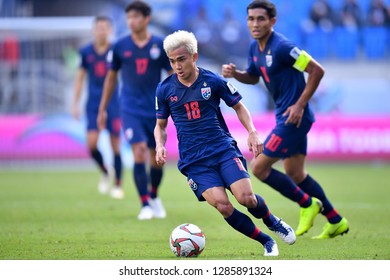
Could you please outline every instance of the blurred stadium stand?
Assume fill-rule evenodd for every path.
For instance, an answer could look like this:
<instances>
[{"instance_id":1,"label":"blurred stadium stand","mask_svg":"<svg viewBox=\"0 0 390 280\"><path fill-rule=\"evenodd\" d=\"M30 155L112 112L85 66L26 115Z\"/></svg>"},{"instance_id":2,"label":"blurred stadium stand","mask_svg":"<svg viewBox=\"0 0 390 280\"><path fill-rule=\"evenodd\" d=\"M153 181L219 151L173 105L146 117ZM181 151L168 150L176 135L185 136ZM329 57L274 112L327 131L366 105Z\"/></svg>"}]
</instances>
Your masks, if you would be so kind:
<instances>
[{"instance_id":1,"label":"blurred stadium stand","mask_svg":"<svg viewBox=\"0 0 390 280\"><path fill-rule=\"evenodd\" d=\"M363 36L363 47L365 56L370 59L382 59L388 56L390 41L390 27L365 27L362 32Z\"/></svg>"},{"instance_id":2,"label":"blurred stadium stand","mask_svg":"<svg viewBox=\"0 0 390 280\"><path fill-rule=\"evenodd\" d=\"M333 46L333 50L336 57L340 59L354 59L358 56L359 50L359 32L355 29L350 29L343 27L336 27L333 38L334 42Z\"/></svg>"},{"instance_id":3,"label":"blurred stadium stand","mask_svg":"<svg viewBox=\"0 0 390 280\"><path fill-rule=\"evenodd\" d=\"M18 40L19 54L11 74L9 64L3 56L1 66L0 113L50 113L68 110L72 87L73 76L77 67L77 49L91 39L90 30L93 15L104 14L111 16L115 20L116 37L121 36L128 32L125 19L124 9L128 2L124 0L111 1L101 0L67 1L61 0L9 0L0 2L0 45L10 34ZM246 58L250 37L246 27L246 6L250 1L201 0L195 1L173 0L149 0L154 10L152 30L161 35L180 29L191 29L199 37L201 58L211 67L230 61L242 68L246 66ZM295 1L275 0L278 10L278 19L275 29L283 33L321 62L325 64L335 61L351 63L361 61L388 62L390 55L390 26L367 26L357 29L341 26L336 26L330 30L325 30L308 23L309 10L315 0L300 0L298 6ZM343 1L327 0L337 13L341 10ZM205 12L202 20L209 30L198 30L200 24L199 11L203 8ZM359 0L364 15L368 14L369 0ZM219 72L219 65L215 69ZM387 5L390 0L386 0Z\"/></svg>"},{"instance_id":4,"label":"blurred stadium stand","mask_svg":"<svg viewBox=\"0 0 390 280\"><path fill-rule=\"evenodd\" d=\"M78 64L77 49L90 40L93 16L104 14L114 19L116 34L114 40L128 32L126 24L124 9L129 2L125 0L55 0L0 0L0 115L65 114L70 113L74 77ZM277 23L274 30L281 32L308 52L326 67L326 75L312 102L319 114L376 115L390 116L390 96L388 92L390 85L390 26L364 26L354 29L336 24L329 31L313 25L309 20L309 11L315 0L273 0L278 9ZM241 69L246 66L250 36L246 26L246 6L251 1L233 0L149 0L153 10L151 30L162 36L179 29L187 29L193 31L198 37L201 56L199 65L218 72L222 63L233 62ZM268 112L273 106L261 83L257 88L235 82L244 97L247 105L253 114L262 114ZM362 15L366 18L371 0L357 0L362 9ZM344 0L327 0L338 15ZM204 12L202 21L208 29L198 30L202 8ZM390 0L383 1L390 7ZM9 52L10 47L17 51Z\"/></svg>"}]
</instances>

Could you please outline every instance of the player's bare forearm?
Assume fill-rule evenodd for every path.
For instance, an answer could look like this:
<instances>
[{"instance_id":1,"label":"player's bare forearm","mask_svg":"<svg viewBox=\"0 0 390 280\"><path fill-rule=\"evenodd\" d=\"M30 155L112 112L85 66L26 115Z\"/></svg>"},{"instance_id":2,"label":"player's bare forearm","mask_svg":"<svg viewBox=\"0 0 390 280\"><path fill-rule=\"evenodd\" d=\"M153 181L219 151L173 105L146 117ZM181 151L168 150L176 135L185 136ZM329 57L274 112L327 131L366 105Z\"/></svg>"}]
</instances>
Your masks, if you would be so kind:
<instances>
[{"instance_id":1,"label":"player's bare forearm","mask_svg":"<svg viewBox=\"0 0 390 280\"><path fill-rule=\"evenodd\" d=\"M253 153L254 157L256 157L263 152L263 144L260 139L253 123L253 121L248 109L246 107L243 103L240 102L234 106L233 107L239 119L242 124L246 129L248 132L248 138L247 142L249 150L249 151Z\"/></svg>"},{"instance_id":2,"label":"player's bare forearm","mask_svg":"<svg viewBox=\"0 0 390 280\"><path fill-rule=\"evenodd\" d=\"M236 67L234 64L230 63L231 64L226 64L222 65L222 76L226 78L234 78L238 81L242 83L249 84L255 84L259 82L259 77L257 76L253 76L248 73L245 71L236 69Z\"/></svg>"},{"instance_id":3,"label":"player's bare forearm","mask_svg":"<svg viewBox=\"0 0 390 280\"><path fill-rule=\"evenodd\" d=\"M85 75L85 71L83 69L79 69L76 75L74 87L74 95L73 102L74 104L78 104L79 100L81 96L81 93L84 79Z\"/></svg>"},{"instance_id":4,"label":"player's bare forearm","mask_svg":"<svg viewBox=\"0 0 390 280\"><path fill-rule=\"evenodd\" d=\"M156 161L158 165L162 165L165 164L166 160L166 156L167 152L165 146L167 139L167 134L166 129L168 121L167 119L157 119L156 124L154 131L154 135L156 143Z\"/></svg>"},{"instance_id":5,"label":"player's bare forearm","mask_svg":"<svg viewBox=\"0 0 390 280\"><path fill-rule=\"evenodd\" d=\"M305 70L308 74L307 82L303 92L297 102L289 107L287 109L282 116L287 116L285 124L294 124L298 127L300 126L306 105L314 94L321 80L324 75L324 70L322 66L317 62L313 58L308 65Z\"/></svg>"},{"instance_id":6,"label":"player's bare forearm","mask_svg":"<svg viewBox=\"0 0 390 280\"><path fill-rule=\"evenodd\" d=\"M307 66L305 70L308 74L307 83L306 81L306 86L300 98L298 99L297 104L304 108L314 94L319 85L319 84L323 77L325 73L325 72L324 68L317 62L313 58Z\"/></svg>"},{"instance_id":7,"label":"player's bare forearm","mask_svg":"<svg viewBox=\"0 0 390 280\"><path fill-rule=\"evenodd\" d=\"M242 83L247 84L251 84L253 85L258 83L259 82L259 78L258 76L254 76L249 74L245 71L236 70L234 77L236 80Z\"/></svg>"},{"instance_id":8,"label":"player's bare forearm","mask_svg":"<svg viewBox=\"0 0 390 280\"><path fill-rule=\"evenodd\" d=\"M166 129L164 128L159 127L161 126L156 126L155 130L154 131L155 138L156 142L156 147L166 146L165 145L165 144L167 140L167 136Z\"/></svg>"},{"instance_id":9,"label":"player's bare forearm","mask_svg":"<svg viewBox=\"0 0 390 280\"><path fill-rule=\"evenodd\" d=\"M248 132L249 133L256 130L251 116L248 109L246 107L241 101L234 106L233 107L234 111L235 110L238 117L241 123L246 129Z\"/></svg>"},{"instance_id":10,"label":"player's bare forearm","mask_svg":"<svg viewBox=\"0 0 390 280\"><path fill-rule=\"evenodd\" d=\"M76 75L74 87L73 103L72 112L74 118L78 119L80 114L78 109L78 105L81 95L83 84L84 79L86 74L84 69L79 69Z\"/></svg>"},{"instance_id":11,"label":"player's bare forearm","mask_svg":"<svg viewBox=\"0 0 390 280\"><path fill-rule=\"evenodd\" d=\"M100 103L99 110L100 111L105 111L112 96L117 82L117 72L113 71L114 70L109 70L106 77L104 82L103 91Z\"/></svg>"},{"instance_id":12,"label":"player's bare forearm","mask_svg":"<svg viewBox=\"0 0 390 280\"><path fill-rule=\"evenodd\" d=\"M104 83L102 96L100 102L98 114L97 119L98 128L101 130L105 128L107 119L107 114L106 110L109 102L113 94L114 90L116 86L117 76L117 72L110 70L109 70L106 76Z\"/></svg>"}]
</instances>

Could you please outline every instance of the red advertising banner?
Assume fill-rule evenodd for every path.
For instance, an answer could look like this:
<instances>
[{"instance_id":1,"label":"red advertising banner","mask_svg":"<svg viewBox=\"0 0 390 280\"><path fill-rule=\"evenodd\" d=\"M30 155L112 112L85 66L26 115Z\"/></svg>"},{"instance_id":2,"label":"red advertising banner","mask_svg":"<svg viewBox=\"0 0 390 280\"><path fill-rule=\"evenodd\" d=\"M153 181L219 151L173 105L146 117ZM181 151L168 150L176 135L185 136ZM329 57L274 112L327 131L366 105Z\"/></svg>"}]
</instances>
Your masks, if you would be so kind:
<instances>
[{"instance_id":1,"label":"red advertising banner","mask_svg":"<svg viewBox=\"0 0 390 280\"><path fill-rule=\"evenodd\" d=\"M317 121L314 124L308 136L308 159L323 160L342 160L346 161L365 160L390 160L390 116L384 117L353 116L337 115L322 115L316 117ZM241 150L247 158L251 157L247 145L247 133L235 115L227 115L225 119L231 133L236 139ZM275 117L271 114L253 116L253 120L260 136L263 141L275 125ZM168 138L167 149L170 157L177 157L177 141L175 136L175 130L171 121L168 127Z\"/></svg>"},{"instance_id":2,"label":"red advertising banner","mask_svg":"<svg viewBox=\"0 0 390 280\"><path fill-rule=\"evenodd\" d=\"M85 139L85 133L83 125L75 121L68 115L61 115L45 116L32 115L28 116L0 116L0 160L47 159L59 159L84 158L88 157ZM319 115L309 134L308 147L308 159L323 160L362 161L371 160L390 160L390 116L380 117L333 115ZM235 115L226 115L225 119L231 133L236 139L242 152L249 158L251 157L246 143L247 139L247 133ZM273 114L252 116L261 139L264 139L274 126L275 122ZM168 140L166 146L169 159L174 161L178 160L178 146L175 127L169 119L168 130Z\"/></svg>"}]
</instances>

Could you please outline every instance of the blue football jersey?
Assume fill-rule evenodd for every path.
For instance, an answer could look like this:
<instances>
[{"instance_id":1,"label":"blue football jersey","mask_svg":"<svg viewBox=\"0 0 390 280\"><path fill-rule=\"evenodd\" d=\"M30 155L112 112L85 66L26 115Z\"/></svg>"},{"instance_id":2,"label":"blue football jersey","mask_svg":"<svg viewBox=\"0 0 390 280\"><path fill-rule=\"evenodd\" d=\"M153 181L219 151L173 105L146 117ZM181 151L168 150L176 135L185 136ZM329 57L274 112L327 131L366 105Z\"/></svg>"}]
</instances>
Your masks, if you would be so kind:
<instances>
[{"instance_id":1,"label":"blue football jersey","mask_svg":"<svg viewBox=\"0 0 390 280\"><path fill-rule=\"evenodd\" d=\"M152 36L150 40L144 47L140 48L136 45L130 36L126 35L117 41L114 45L112 55L108 57L111 64L111 69L115 71L121 71L121 90L120 95L123 113L144 117L155 118L154 102L155 98L155 92L158 84L161 80L163 68L167 71L171 70L170 62L163 48L163 43L162 39L156 36Z\"/></svg>"},{"instance_id":2,"label":"blue football jersey","mask_svg":"<svg viewBox=\"0 0 390 280\"><path fill-rule=\"evenodd\" d=\"M100 102L102 94L104 82L107 73L108 67L106 58L109 51L109 49L105 52L101 54L97 53L92 43L91 43L80 49L81 62L80 67L84 69L87 73L88 77L88 96L86 106L88 111L97 112ZM108 106L108 109L112 108L118 110L119 102L118 90L116 88Z\"/></svg>"},{"instance_id":3,"label":"blue football jersey","mask_svg":"<svg viewBox=\"0 0 390 280\"><path fill-rule=\"evenodd\" d=\"M298 100L302 93L306 84L304 73L299 71L293 67L297 57L296 53L300 51L297 46L282 35L274 31L271 35L263 51L260 50L257 41L253 41L250 46L247 72L252 75L261 76L267 88L275 103L275 111L277 123L284 123L287 118L282 116L288 107L292 105ZM305 108L303 117L314 122L314 115L309 103Z\"/></svg>"},{"instance_id":4,"label":"blue football jersey","mask_svg":"<svg viewBox=\"0 0 390 280\"><path fill-rule=\"evenodd\" d=\"M189 87L188 87L179 82L176 74L171 75L159 84L156 93L156 117L159 119L166 119L171 116L177 131L177 136L179 144L179 161L178 166L180 170L190 164L200 160L212 157L217 154L222 153L236 143L229 132L220 109L220 100L222 99L227 105L231 107L237 104L242 98L236 88L229 82L207 70L199 68L199 78ZM237 153L241 154L237 148Z\"/></svg>"}]
</instances>

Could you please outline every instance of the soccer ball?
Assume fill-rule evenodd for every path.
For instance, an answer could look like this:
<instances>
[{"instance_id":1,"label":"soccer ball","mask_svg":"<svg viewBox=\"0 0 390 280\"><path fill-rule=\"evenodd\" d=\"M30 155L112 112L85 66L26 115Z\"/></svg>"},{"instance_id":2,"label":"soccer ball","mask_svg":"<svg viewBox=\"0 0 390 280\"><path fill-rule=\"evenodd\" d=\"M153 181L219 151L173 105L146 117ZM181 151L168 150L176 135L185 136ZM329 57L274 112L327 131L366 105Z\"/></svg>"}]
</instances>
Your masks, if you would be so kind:
<instances>
[{"instance_id":1,"label":"soccer ball","mask_svg":"<svg viewBox=\"0 0 390 280\"><path fill-rule=\"evenodd\" d=\"M205 236L202 231L198 226L189 223L185 223L178 226L173 230L170 236L169 244L172 251L177 257L196 257L201 254L205 247L206 240Z\"/></svg>"}]
</instances>

